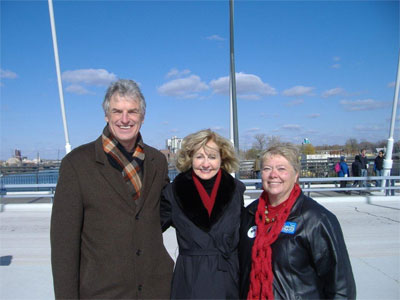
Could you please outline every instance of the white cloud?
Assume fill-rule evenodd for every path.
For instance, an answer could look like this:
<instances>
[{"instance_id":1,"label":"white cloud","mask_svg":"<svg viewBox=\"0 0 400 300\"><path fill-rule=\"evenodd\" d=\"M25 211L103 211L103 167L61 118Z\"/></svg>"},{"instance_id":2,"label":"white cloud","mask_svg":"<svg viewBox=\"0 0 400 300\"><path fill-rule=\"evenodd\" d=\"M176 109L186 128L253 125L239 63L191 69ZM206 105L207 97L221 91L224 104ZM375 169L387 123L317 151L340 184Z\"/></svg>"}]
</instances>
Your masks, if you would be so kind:
<instances>
[{"instance_id":1,"label":"white cloud","mask_svg":"<svg viewBox=\"0 0 400 300\"><path fill-rule=\"evenodd\" d=\"M223 38L218 35L215 34L207 37L205 38L209 40L221 41L225 41L225 38Z\"/></svg>"},{"instance_id":2,"label":"white cloud","mask_svg":"<svg viewBox=\"0 0 400 300\"><path fill-rule=\"evenodd\" d=\"M307 115L307 118L313 119L321 117L320 116L320 114L318 113L313 113L315 114L311 114Z\"/></svg>"},{"instance_id":3,"label":"white cloud","mask_svg":"<svg viewBox=\"0 0 400 300\"><path fill-rule=\"evenodd\" d=\"M379 126L375 125L358 125L353 128L357 131L364 132L369 132L373 131L378 132L386 131L386 128L383 128Z\"/></svg>"},{"instance_id":4,"label":"white cloud","mask_svg":"<svg viewBox=\"0 0 400 300\"><path fill-rule=\"evenodd\" d=\"M390 88L396 87L395 86L395 82L394 81L387 84L389 85L386 85Z\"/></svg>"},{"instance_id":5,"label":"white cloud","mask_svg":"<svg viewBox=\"0 0 400 300\"><path fill-rule=\"evenodd\" d=\"M13 79L17 78L19 76L16 73L9 70L6 70L0 69L0 78Z\"/></svg>"},{"instance_id":6,"label":"white cloud","mask_svg":"<svg viewBox=\"0 0 400 300\"><path fill-rule=\"evenodd\" d=\"M283 95L288 96L297 96L312 95L312 91L316 88L312 87L300 86L302 85L298 86L295 86L289 89L287 89L283 91Z\"/></svg>"},{"instance_id":7,"label":"white cloud","mask_svg":"<svg viewBox=\"0 0 400 300\"><path fill-rule=\"evenodd\" d=\"M294 131L297 131L301 130L301 126L296 124L286 124L282 126L282 130L283 129Z\"/></svg>"},{"instance_id":8,"label":"white cloud","mask_svg":"<svg viewBox=\"0 0 400 300\"><path fill-rule=\"evenodd\" d=\"M345 90L339 87L331 89L325 91L322 93L322 97L326 98L329 97L337 95L343 95L345 91L343 91Z\"/></svg>"},{"instance_id":9,"label":"white cloud","mask_svg":"<svg viewBox=\"0 0 400 300\"><path fill-rule=\"evenodd\" d=\"M335 69L339 69L341 66L341 64L340 64L336 63L338 64L333 64L331 67Z\"/></svg>"},{"instance_id":10,"label":"white cloud","mask_svg":"<svg viewBox=\"0 0 400 300\"><path fill-rule=\"evenodd\" d=\"M83 83L88 85L105 86L109 85L113 81L117 80L117 76L113 73L111 73L104 69L80 69L76 70L66 71L62 73L62 79L67 82L75 84L81 84Z\"/></svg>"},{"instance_id":11,"label":"white cloud","mask_svg":"<svg viewBox=\"0 0 400 300\"><path fill-rule=\"evenodd\" d=\"M275 118L279 118L280 116L279 114L275 113L270 113L260 112L259 115L261 118L268 118L266 119Z\"/></svg>"},{"instance_id":12,"label":"white cloud","mask_svg":"<svg viewBox=\"0 0 400 300\"><path fill-rule=\"evenodd\" d=\"M299 100L294 100L287 103L285 105L289 107L300 105L304 103L304 100L302 99L297 99Z\"/></svg>"},{"instance_id":13,"label":"white cloud","mask_svg":"<svg viewBox=\"0 0 400 300\"><path fill-rule=\"evenodd\" d=\"M172 69L167 73L166 78L177 77L182 77L190 74L191 72L191 71L187 69L180 71L178 69L174 68Z\"/></svg>"},{"instance_id":14,"label":"white cloud","mask_svg":"<svg viewBox=\"0 0 400 300\"><path fill-rule=\"evenodd\" d=\"M340 57L336 56L332 58L334 59L332 60L336 61L340 61L342 59Z\"/></svg>"},{"instance_id":15,"label":"white cloud","mask_svg":"<svg viewBox=\"0 0 400 300\"><path fill-rule=\"evenodd\" d=\"M225 128L221 126L215 126L211 127L211 130L218 132L221 132L225 130Z\"/></svg>"},{"instance_id":16,"label":"white cloud","mask_svg":"<svg viewBox=\"0 0 400 300\"><path fill-rule=\"evenodd\" d=\"M258 76L251 74L247 74L240 72L236 74L236 88L237 96L243 99L250 100L257 100L264 96L275 95L277 94L276 90L267 83L262 82L262 80ZM214 91L214 93L226 95L230 94L229 93L229 76L225 76L211 81L210 84Z\"/></svg>"},{"instance_id":17,"label":"white cloud","mask_svg":"<svg viewBox=\"0 0 400 300\"><path fill-rule=\"evenodd\" d=\"M208 85L202 81L199 76L195 75L190 76L185 78L181 78L170 81L164 84L157 89L160 94L165 96L169 96L181 98L194 98L199 96L198 93L209 89Z\"/></svg>"},{"instance_id":18,"label":"white cloud","mask_svg":"<svg viewBox=\"0 0 400 300\"><path fill-rule=\"evenodd\" d=\"M371 99L365 99L361 100L357 100L353 101L343 100L339 102L343 106L346 111L365 111L383 108L389 105L389 103L388 102L384 102L378 101Z\"/></svg>"},{"instance_id":19,"label":"white cloud","mask_svg":"<svg viewBox=\"0 0 400 300\"><path fill-rule=\"evenodd\" d=\"M260 130L260 128L258 127L252 127L254 128L249 128L245 130L247 133L259 132Z\"/></svg>"},{"instance_id":20,"label":"white cloud","mask_svg":"<svg viewBox=\"0 0 400 300\"><path fill-rule=\"evenodd\" d=\"M92 94L91 92L86 89L83 86L75 84L73 85L71 85L66 88L66 91L70 93L81 95L88 94Z\"/></svg>"}]
</instances>

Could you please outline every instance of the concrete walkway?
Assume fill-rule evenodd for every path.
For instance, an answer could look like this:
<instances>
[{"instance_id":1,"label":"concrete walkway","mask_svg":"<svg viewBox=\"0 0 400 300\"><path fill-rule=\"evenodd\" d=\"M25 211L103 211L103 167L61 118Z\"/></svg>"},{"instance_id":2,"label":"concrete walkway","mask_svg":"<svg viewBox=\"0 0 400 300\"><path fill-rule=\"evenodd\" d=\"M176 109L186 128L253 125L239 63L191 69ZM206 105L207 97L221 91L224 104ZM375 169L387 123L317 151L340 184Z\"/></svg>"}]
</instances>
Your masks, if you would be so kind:
<instances>
[{"instance_id":1,"label":"concrete walkway","mask_svg":"<svg viewBox=\"0 0 400 300\"><path fill-rule=\"evenodd\" d=\"M370 197L314 198L336 214L342 226L351 260L357 284L357 299L400 299L400 197ZM12 206L6 206L4 211L0 213L0 299L54 299L50 260L49 225L51 210L51 204L16 204ZM175 259L178 253L174 230L171 229L164 233L164 241L170 255Z\"/></svg>"}]
</instances>

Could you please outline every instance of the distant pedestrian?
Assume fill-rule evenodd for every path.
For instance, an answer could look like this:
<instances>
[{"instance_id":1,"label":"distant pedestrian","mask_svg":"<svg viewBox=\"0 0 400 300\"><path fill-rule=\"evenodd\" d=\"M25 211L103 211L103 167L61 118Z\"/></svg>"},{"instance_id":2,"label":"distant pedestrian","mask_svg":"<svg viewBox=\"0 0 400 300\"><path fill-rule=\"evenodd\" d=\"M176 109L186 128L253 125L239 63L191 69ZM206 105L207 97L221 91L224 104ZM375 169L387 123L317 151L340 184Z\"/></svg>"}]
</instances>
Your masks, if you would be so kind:
<instances>
[{"instance_id":1,"label":"distant pedestrian","mask_svg":"<svg viewBox=\"0 0 400 300\"><path fill-rule=\"evenodd\" d=\"M340 169L338 173L338 176L341 177L349 177L350 175L349 168L346 162L346 160L345 156L341 156L340 158L340 162L339 163ZM347 184L347 181L340 181L340 187L342 188L346 188ZM345 191L346 195L347 194L351 192Z\"/></svg>"},{"instance_id":2,"label":"distant pedestrian","mask_svg":"<svg viewBox=\"0 0 400 300\"><path fill-rule=\"evenodd\" d=\"M384 153L381 149L381 151L379 151L378 156L375 158L374 163L374 167L375 175L378 176L383 176L383 165L384 157ZM382 185L382 180L376 180L376 186L379 187L377 186L381 187Z\"/></svg>"},{"instance_id":3,"label":"distant pedestrian","mask_svg":"<svg viewBox=\"0 0 400 300\"><path fill-rule=\"evenodd\" d=\"M255 184L256 189L261 189L262 187L261 181L261 177L260 154L258 154L256 159L255 160L253 165L254 177L255 179L259 179L260 181Z\"/></svg>"},{"instance_id":4,"label":"distant pedestrian","mask_svg":"<svg viewBox=\"0 0 400 300\"><path fill-rule=\"evenodd\" d=\"M366 156L366 149L362 149L360 152L361 171L361 177L367 177L368 175L368 160ZM367 181L362 179L361 184L363 187L367 187Z\"/></svg>"},{"instance_id":5,"label":"distant pedestrian","mask_svg":"<svg viewBox=\"0 0 400 300\"><path fill-rule=\"evenodd\" d=\"M361 170L362 166L360 158L360 155L356 155L354 161L351 166L352 170L352 176L355 177L361 177ZM361 186L360 184L360 180L355 180L352 186L353 187ZM361 190L360 193L361 195Z\"/></svg>"},{"instance_id":6,"label":"distant pedestrian","mask_svg":"<svg viewBox=\"0 0 400 300\"><path fill-rule=\"evenodd\" d=\"M400 176L400 164L399 157L396 158L393 158L393 164L389 174L387 175L394 176ZM389 179L391 180L386 180L386 187L394 187L395 185L396 180L394 179ZM392 195L390 196L395 196L396 190L394 189L386 189L386 193L385 191L386 196Z\"/></svg>"}]
</instances>

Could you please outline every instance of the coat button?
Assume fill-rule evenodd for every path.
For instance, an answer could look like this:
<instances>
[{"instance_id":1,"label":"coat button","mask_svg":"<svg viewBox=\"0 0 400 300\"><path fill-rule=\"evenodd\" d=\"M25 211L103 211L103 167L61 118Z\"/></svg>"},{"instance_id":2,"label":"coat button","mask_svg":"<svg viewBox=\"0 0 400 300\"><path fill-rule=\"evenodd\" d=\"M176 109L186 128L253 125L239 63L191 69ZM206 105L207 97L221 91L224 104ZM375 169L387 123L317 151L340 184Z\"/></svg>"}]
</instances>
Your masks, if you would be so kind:
<instances>
[{"instance_id":1,"label":"coat button","mask_svg":"<svg viewBox=\"0 0 400 300\"><path fill-rule=\"evenodd\" d=\"M139 220L139 215L136 215L135 218L137 220Z\"/></svg>"},{"instance_id":2,"label":"coat button","mask_svg":"<svg viewBox=\"0 0 400 300\"><path fill-rule=\"evenodd\" d=\"M143 286L141 284L139 285L138 286L138 291L142 291Z\"/></svg>"},{"instance_id":3,"label":"coat button","mask_svg":"<svg viewBox=\"0 0 400 300\"><path fill-rule=\"evenodd\" d=\"M141 249L138 249L136 253L137 256L140 256L142 252Z\"/></svg>"}]
</instances>

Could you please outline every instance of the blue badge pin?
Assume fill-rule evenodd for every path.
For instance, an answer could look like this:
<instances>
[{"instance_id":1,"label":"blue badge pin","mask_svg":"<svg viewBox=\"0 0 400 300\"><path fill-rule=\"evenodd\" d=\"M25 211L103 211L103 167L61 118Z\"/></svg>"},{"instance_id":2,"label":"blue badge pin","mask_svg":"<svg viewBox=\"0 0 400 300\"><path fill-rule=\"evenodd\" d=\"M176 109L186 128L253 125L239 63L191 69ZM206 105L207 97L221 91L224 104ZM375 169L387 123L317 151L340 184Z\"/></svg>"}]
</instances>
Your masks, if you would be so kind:
<instances>
[{"instance_id":1,"label":"blue badge pin","mask_svg":"<svg viewBox=\"0 0 400 300\"><path fill-rule=\"evenodd\" d=\"M290 234L294 234L296 230L297 224L298 223L292 222L285 222L284 226L283 227L281 232L283 233Z\"/></svg>"}]
</instances>

